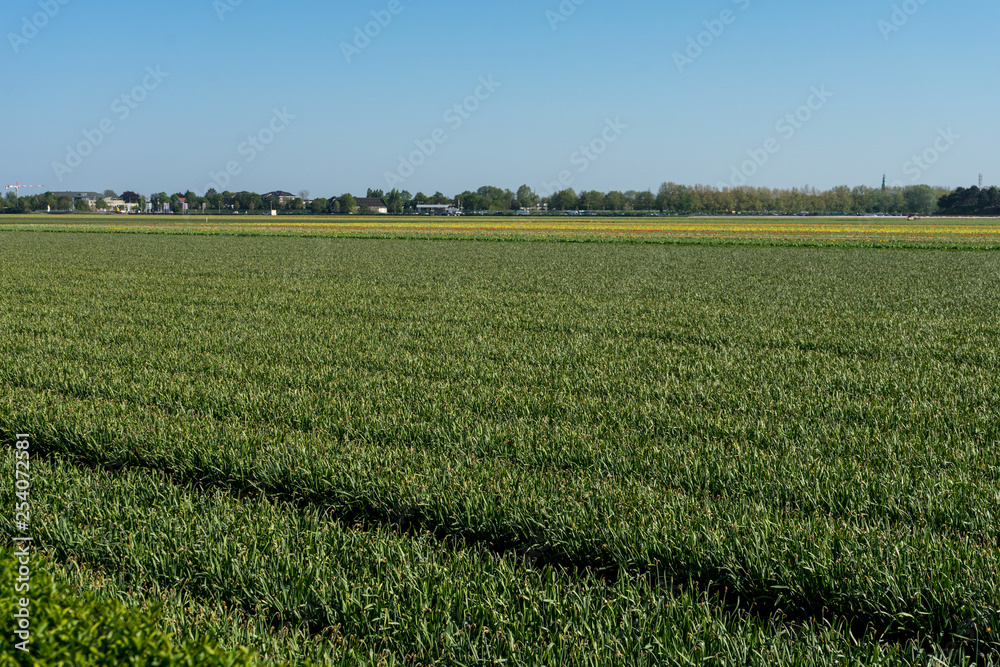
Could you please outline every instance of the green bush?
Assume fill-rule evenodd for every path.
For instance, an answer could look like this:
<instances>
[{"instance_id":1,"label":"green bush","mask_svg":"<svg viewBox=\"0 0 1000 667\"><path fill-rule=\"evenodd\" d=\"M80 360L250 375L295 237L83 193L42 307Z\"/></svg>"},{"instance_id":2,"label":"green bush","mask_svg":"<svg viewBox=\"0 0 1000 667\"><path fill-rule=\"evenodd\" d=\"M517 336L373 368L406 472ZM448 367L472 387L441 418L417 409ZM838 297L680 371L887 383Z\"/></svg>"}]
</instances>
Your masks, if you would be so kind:
<instances>
[{"instance_id":1,"label":"green bush","mask_svg":"<svg viewBox=\"0 0 1000 667\"><path fill-rule=\"evenodd\" d=\"M11 665L44 665L48 667L83 667L93 665L195 666L201 667L251 665L257 664L257 657L249 649L224 650L211 640L173 642L170 635L159 626L158 612L146 613L127 607L119 602L100 600L90 594L70 591L52 579L41 567L42 559L33 552L30 590L25 593L14 592L17 562L12 549L0 549L0 580L4 593L0 601L0 616L10 620L17 609L17 599L23 596L30 600L30 640L27 653L15 648L14 628L8 622L0 638L0 667Z\"/></svg>"}]
</instances>

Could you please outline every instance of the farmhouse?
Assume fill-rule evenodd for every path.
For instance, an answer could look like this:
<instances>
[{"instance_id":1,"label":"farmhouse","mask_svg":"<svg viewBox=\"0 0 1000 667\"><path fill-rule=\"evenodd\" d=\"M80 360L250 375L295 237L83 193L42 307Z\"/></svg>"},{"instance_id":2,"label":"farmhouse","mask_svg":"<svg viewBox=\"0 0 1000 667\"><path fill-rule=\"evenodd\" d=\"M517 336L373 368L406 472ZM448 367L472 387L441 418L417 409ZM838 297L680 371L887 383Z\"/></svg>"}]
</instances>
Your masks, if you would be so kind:
<instances>
[{"instance_id":1,"label":"farmhouse","mask_svg":"<svg viewBox=\"0 0 1000 667\"><path fill-rule=\"evenodd\" d=\"M297 196L289 192L279 190L277 191L269 192L263 195L264 198L269 197L273 197L277 200L279 205L283 205L294 200Z\"/></svg>"},{"instance_id":2,"label":"farmhouse","mask_svg":"<svg viewBox=\"0 0 1000 667\"><path fill-rule=\"evenodd\" d=\"M384 214L388 214L388 208L383 199L375 197L357 197L356 200L359 210L364 210L366 207L371 213Z\"/></svg>"},{"instance_id":3,"label":"farmhouse","mask_svg":"<svg viewBox=\"0 0 1000 667\"><path fill-rule=\"evenodd\" d=\"M374 197L355 197L358 212L363 211L367 209L367 212L375 214L388 214L388 207L382 198ZM339 208L339 198L331 198L329 202L331 210L335 210Z\"/></svg>"}]
</instances>

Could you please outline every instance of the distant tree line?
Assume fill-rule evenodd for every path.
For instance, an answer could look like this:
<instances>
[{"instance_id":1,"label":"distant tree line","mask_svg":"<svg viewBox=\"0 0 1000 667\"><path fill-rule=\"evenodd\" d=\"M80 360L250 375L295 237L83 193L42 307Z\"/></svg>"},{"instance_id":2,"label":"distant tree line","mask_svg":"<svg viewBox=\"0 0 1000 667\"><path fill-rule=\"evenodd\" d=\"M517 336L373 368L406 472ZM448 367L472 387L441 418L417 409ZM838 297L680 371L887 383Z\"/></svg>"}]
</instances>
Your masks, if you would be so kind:
<instances>
[{"instance_id":1,"label":"distant tree line","mask_svg":"<svg viewBox=\"0 0 1000 667\"><path fill-rule=\"evenodd\" d=\"M720 189L712 186L687 186L670 182L663 184L655 194L651 191L607 192L585 191L578 194L572 189L557 192L547 198L549 208L555 210L570 210L618 212L661 212L669 214L797 214L801 213L853 215L860 214L904 214L929 215L939 212L939 200L951 191L924 185L879 188L839 186L828 190L809 188L778 189L746 186Z\"/></svg>"},{"instance_id":2,"label":"distant tree line","mask_svg":"<svg viewBox=\"0 0 1000 667\"><path fill-rule=\"evenodd\" d=\"M920 185L897 187L839 186L825 191L807 187L785 189L745 186L721 189L705 185L686 186L671 182L662 184L657 191L576 191L570 188L542 196L525 184L515 191L493 186L485 186L450 197L440 192L429 195L396 190L368 189L366 198L381 198L390 213L412 213L420 204L441 204L456 207L468 213L511 213L519 211L576 211L623 215L662 214L829 214L1000 215L1000 190L996 186L949 189ZM119 198L127 203L138 205L141 212L149 202L157 213L167 204L171 213L181 213L186 203L189 210L219 213L276 211L304 214L364 214L374 212L350 194L310 199L307 191L300 192L298 197L279 198L251 192L219 192L211 188L203 197L192 191L170 194L160 192L146 196L127 190ZM25 213L33 211L91 210L87 203L49 192L18 197L10 191L0 202L0 213ZM94 204L100 211L109 207L103 197ZM108 200L119 199L112 190L103 193Z\"/></svg>"},{"instance_id":3,"label":"distant tree line","mask_svg":"<svg viewBox=\"0 0 1000 667\"><path fill-rule=\"evenodd\" d=\"M995 186L980 189L977 185L970 188L959 188L941 197L938 202L939 212L948 215L1000 215L1000 189Z\"/></svg>"}]
</instances>

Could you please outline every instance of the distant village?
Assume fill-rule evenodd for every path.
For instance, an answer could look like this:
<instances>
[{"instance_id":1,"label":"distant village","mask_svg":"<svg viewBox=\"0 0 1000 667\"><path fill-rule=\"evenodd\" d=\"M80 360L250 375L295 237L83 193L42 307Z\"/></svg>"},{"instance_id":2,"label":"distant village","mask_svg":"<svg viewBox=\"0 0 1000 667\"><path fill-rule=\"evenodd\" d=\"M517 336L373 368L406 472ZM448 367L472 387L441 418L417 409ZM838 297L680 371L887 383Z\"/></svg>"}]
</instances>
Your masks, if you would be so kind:
<instances>
[{"instance_id":1,"label":"distant village","mask_svg":"<svg viewBox=\"0 0 1000 667\"><path fill-rule=\"evenodd\" d=\"M826 190L811 188L792 188L688 186L664 182L658 191L585 191L578 193L571 188L556 189L559 183L548 184L549 194L541 195L525 184L515 191L488 185L450 197L438 191L431 195L369 189L363 197L347 194L326 198L313 198L305 189L296 194L281 189L265 193L208 190L203 197L192 191L170 194L162 192L147 196L131 191L47 191L41 194L20 194L20 189L45 187L14 184L0 201L0 213L46 212L55 214L70 212L94 212L128 214L176 214L333 215L452 215L475 214L532 215L551 213L601 215L973 215L1000 216L1000 188L981 185L954 189L924 185L888 185L883 177L882 187L840 186Z\"/></svg>"},{"instance_id":2,"label":"distant village","mask_svg":"<svg viewBox=\"0 0 1000 667\"><path fill-rule=\"evenodd\" d=\"M366 214L390 214L390 206L379 192L370 192L368 196L344 195L332 198L310 198L308 192L303 191L297 195L281 190L260 194L250 192L222 193L209 192L204 198L192 192L169 195L163 193L148 197L129 191L119 195L110 189L102 193L90 191L63 191L49 192L33 197L35 205L31 210L40 210L44 204L45 212L76 212L141 213L150 214L194 212L231 213L261 212L276 215L280 212ZM418 213L446 215L460 215L461 210L446 203L438 203L430 198L421 197L407 199L406 210ZM404 209L400 206L394 213L403 213Z\"/></svg>"}]
</instances>

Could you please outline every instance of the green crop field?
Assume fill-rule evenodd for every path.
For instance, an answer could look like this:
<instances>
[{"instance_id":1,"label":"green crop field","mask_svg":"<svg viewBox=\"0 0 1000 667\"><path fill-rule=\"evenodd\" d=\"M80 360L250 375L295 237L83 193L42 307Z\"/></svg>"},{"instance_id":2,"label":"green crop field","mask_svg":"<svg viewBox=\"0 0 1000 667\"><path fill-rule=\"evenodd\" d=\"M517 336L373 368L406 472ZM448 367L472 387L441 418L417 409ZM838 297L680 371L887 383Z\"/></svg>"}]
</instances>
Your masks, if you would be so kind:
<instances>
[{"instance_id":1,"label":"green crop field","mask_svg":"<svg viewBox=\"0 0 1000 667\"><path fill-rule=\"evenodd\" d=\"M220 655L218 664L244 664L246 647L264 663L455 665L1000 665L1000 255L990 252L853 248L729 247L640 244L3 231L0 235L0 440L5 446L0 482L0 550L14 547L15 435L31 434L31 526L37 568L47 570L65 594L158 614L158 627L177 644ZM35 664L11 647L13 633L5 626L0 664ZM36 645L67 640L39 627ZM5 574L0 597L8 610L14 586Z\"/></svg>"}]
</instances>

